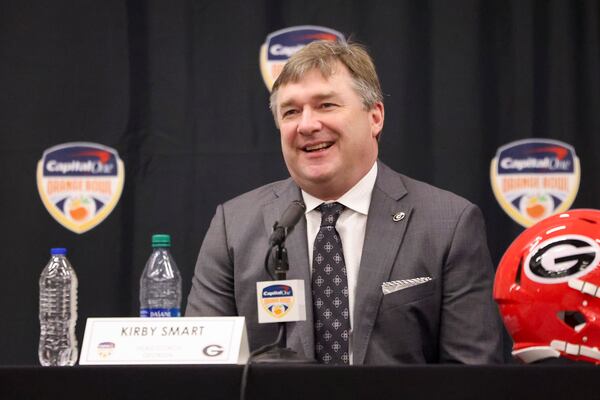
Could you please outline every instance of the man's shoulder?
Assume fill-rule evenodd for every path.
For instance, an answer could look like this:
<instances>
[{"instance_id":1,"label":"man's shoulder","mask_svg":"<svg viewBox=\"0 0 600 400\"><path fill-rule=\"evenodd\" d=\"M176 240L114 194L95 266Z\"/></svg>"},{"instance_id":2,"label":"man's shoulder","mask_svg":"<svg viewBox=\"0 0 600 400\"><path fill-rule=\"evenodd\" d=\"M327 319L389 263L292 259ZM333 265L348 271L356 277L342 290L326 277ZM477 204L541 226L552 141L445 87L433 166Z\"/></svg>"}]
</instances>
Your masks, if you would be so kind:
<instances>
[{"instance_id":1,"label":"man's shoulder","mask_svg":"<svg viewBox=\"0 0 600 400\"><path fill-rule=\"evenodd\" d=\"M239 195L223 203L223 207L226 209L246 209L254 207L260 207L268 204L287 192L293 190L298 190L297 187L291 178L290 178L269 183Z\"/></svg>"},{"instance_id":2,"label":"man's shoulder","mask_svg":"<svg viewBox=\"0 0 600 400\"><path fill-rule=\"evenodd\" d=\"M403 176L410 194L420 199L420 201L430 202L434 204L438 203L451 204L461 208L463 208L472 204L469 200L453 192L440 188L428 183L424 182L405 176Z\"/></svg>"},{"instance_id":3,"label":"man's shoulder","mask_svg":"<svg viewBox=\"0 0 600 400\"><path fill-rule=\"evenodd\" d=\"M444 209L449 207L463 209L473 204L470 201L454 193L425 182L412 178L397 172L383 164L379 165L381 173L381 179L378 183L380 188L389 192L396 191L399 198L405 196L407 199L415 203L415 205L422 207L426 206L435 207L443 206Z\"/></svg>"}]
</instances>

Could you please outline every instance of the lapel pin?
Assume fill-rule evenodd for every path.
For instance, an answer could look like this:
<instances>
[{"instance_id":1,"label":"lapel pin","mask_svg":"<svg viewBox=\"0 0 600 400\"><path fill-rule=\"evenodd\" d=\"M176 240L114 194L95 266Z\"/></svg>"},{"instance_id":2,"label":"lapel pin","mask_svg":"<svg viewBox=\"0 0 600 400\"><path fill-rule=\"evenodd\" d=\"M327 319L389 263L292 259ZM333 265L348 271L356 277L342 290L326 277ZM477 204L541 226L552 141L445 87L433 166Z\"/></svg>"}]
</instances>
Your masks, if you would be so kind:
<instances>
[{"instance_id":1,"label":"lapel pin","mask_svg":"<svg viewBox=\"0 0 600 400\"><path fill-rule=\"evenodd\" d=\"M406 214L404 213L406 212L399 212L393 215L393 221L396 222L400 221L404 219Z\"/></svg>"}]
</instances>

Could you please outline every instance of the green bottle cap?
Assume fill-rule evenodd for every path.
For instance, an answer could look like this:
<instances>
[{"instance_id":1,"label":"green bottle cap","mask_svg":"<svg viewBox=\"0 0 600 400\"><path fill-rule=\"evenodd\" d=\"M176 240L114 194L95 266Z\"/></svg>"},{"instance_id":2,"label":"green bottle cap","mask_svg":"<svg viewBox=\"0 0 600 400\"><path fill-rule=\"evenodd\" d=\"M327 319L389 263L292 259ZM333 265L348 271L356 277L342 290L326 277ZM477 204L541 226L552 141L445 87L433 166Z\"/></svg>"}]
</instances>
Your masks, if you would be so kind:
<instances>
[{"instance_id":1,"label":"green bottle cap","mask_svg":"<svg viewBox=\"0 0 600 400\"><path fill-rule=\"evenodd\" d=\"M152 236L152 246L153 248L160 247L170 247L171 245L171 238L169 234L155 234L153 235Z\"/></svg>"}]
</instances>

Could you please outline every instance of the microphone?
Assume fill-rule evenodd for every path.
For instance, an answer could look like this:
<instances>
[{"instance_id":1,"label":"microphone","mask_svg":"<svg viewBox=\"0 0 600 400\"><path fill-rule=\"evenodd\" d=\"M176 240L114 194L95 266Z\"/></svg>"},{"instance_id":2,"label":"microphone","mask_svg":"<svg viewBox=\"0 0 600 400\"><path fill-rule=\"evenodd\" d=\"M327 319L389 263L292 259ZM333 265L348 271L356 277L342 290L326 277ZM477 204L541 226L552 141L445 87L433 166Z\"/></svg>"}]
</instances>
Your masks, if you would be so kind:
<instances>
[{"instance_id":1,"label":"microphone","mask_svg":"<svg viewBox=\"0 0 600 400\"><path fill-rule=\"evenodd\" d=\"M286 209L278 222L274 224L272 233L269 239L270 247L265 259L265 269L273 280L269 281L257 282L257 306L259 323L278 323L279 327L277 340L271 344L264 346L252 353L251 357L254 362L270 363L275 362L285 362L304 363L311 362L290 349L286 347L286 321L306 321L305 289L304 280L286 280L286 274L289 269L287 254L284 244L286 237L303 216L306 206L302 201L294 200ZM274 276L269 267L269 259L273 262Z\"/></svg>"},{"instance_id":2,"label":"microphone","mask_svg":"<svg viewBox=\"0 0 600 400\"><path fill-rule=\"evenodd\" d=\"M273 232L269 238L269 242L272 247L281 245L285 240L288 234L293 230L294 226L298 223L307 208L304 203L298 200L294 200L287 208L282 215L279 222L275 222L273 228Z\"/></svg>"}]
</instances>

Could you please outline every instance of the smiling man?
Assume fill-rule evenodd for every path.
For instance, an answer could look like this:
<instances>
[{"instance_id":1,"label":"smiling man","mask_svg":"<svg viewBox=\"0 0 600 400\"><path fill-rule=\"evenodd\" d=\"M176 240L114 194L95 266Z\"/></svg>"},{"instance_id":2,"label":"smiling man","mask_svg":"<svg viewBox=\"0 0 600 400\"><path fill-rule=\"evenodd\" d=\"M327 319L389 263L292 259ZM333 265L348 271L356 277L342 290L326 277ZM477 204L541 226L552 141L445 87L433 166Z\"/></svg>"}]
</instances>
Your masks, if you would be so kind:
<instances>
[{"instance_id":1,"label":"smiling man","mask_svg":"<svg viewBox=\"0 0 600 400\"><path fill-rule=\"evenodd\" d=\"M363 47L353 43L320 41L311 43L291 57L273 86L271 108L280 132L282 151L291 178L256 189L219 206L200 250L187 307L186 316L244 315L246 319L251 350L272 342L276 336L276 326L257 322L256 282L270 280L263 266L271 228L292 201L301 200L306 204L306 215L286 240L290 270L288 279L304 279L307 296L307 321L288 323L287 345L300 354L326 364L492 363L501 361L501 326L491 294L493 270L487 246L483 218L478 208L463 198L394 172L378 160L378 140L384 125L384 108L380 85L372 60Z\"/></svg>"},{"instance_id":2,"label":"smiling man","mask_svg":"<svg viewBox=\"0 0 600 400\"><path fill-rule=\"evenodd\" d=\"M285 83L280 80L274 88L272 107L281 132L281 139L284 158L289 171L294 181L305 191L323 200L337 200L369 172L377 160L378 148L377 138L383 127L384 109L380 100L371 105L365 105L356 92L349 70L340 62L336 62L324 71L315 68L306 73L304 77L296 82Z\"/></svg>"}]
</instances>

